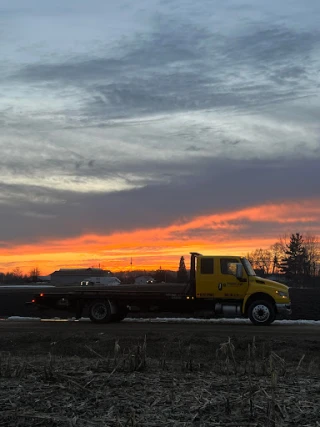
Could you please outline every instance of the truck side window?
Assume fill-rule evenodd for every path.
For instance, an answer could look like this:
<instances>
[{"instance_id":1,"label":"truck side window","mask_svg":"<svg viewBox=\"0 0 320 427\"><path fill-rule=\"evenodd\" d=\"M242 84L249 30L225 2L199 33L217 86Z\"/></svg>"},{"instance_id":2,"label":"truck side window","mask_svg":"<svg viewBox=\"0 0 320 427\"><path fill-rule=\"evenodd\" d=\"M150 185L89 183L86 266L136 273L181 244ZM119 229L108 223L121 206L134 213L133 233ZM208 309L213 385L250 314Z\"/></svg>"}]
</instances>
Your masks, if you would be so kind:
<instances>
[{"instance_id":1,"label":"truck side window","mask_svg":"<svg viewBox=\"0 0 320 427\"><path fill-rule=\"evenodd\" d=\"M220 269L222 274L235 275L236 275L236 265L239 261L237 259L227 258L221 258L220 261Z\"/></svg>"},{"instance_id":2,"label":"truck side window","mask_svg":"<svg viewBox=\"0 0 320 427\"><path fill-rule=\"evenodd\" d=\"M201 266L200 270L201 274L213 274L214 272L214 259L212 258L201 258Z\"/></svg>"}]
</instances>

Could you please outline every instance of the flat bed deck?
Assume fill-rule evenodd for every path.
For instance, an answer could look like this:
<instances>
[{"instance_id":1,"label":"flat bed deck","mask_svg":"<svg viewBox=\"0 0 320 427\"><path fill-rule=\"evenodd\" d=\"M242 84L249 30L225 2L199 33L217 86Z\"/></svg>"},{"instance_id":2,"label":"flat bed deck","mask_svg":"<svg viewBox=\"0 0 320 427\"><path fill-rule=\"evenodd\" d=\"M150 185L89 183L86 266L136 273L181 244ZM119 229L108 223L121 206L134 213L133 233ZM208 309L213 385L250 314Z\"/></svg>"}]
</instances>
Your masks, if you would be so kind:
<instances>
[{"instance_id":1,"label":"flat bed deck","mask_svg":"<svg viewBox=\"0 0 320 427\"><path fill-rule=\"evenodd\" d=\"M167 298L182 297L188 295L188 290L190 289L190 285L185 283L180 284L178 283L155 283L157 284L134 285L135 284L95 286L54 286L42 289L39 291L48 297L53 296L63 296L86 297L99 296L123 298L131 297L148 298Z\"/></svg>"}]
</instances>

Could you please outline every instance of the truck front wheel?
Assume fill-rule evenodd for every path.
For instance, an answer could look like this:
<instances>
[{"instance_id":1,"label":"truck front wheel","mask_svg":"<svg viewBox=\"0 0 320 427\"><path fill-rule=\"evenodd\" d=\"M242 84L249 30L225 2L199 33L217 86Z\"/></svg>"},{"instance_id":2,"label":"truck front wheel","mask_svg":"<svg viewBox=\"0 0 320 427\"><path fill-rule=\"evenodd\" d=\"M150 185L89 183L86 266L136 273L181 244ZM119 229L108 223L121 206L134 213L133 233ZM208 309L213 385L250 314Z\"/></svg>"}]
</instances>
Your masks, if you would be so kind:
<instances>
[{"instance_id":1,"label":"truck front wheel","mask_svg":"<svg viewBox=\"0 0 320 427\"><path fill-rule=\"evenodd\" d=\"M106 323L110 321L111 321L111 310L109 301L94 301L89 307L89 317L92 322L97 323Z\"/></svg>"},{"instance_id":2,"label":"truck front wheel","mask_svg":"<svg viewBox=\"0 0 320 427\"><path fill-rule=\"evenodd\" d=\"M275 309L273 305L268 301L260 300L258 300L253 302L250 306L248 310L248 314L251 321L254 325L258 325L263 326L269 325L274 321L276 316L275 313Z\"/></svg>"}]
</instances>

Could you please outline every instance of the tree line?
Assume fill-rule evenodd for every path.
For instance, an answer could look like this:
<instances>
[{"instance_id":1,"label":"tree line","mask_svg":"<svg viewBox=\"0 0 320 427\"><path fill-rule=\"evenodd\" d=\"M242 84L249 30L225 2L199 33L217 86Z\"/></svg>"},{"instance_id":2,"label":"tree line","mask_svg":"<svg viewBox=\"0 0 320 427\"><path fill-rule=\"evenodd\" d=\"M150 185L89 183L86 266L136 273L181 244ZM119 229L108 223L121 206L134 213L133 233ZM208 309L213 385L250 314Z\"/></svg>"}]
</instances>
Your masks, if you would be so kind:
<instances>
[{"instance_id":1,"label":"tree line","mask_svg":"<svg viewBox=\"0 0 320 427\"><path fill-rule=\"evenodd\" d=\"M299 233L294 233L289 236L285 235L267 249L257 249L246 255L255 270L259 270L263 275L278 274L283 274L289 278L293 278L299 276L318 276L320 272L320 246L317 236L307 234L304 236Z\"/></svg>"},{"instance_id":2,"label":"tree line","mask_svg":"<svg viewBox=\"0 0 320 427\"><path fill-rule=\"evenodd\" d=\"M18 267L15 267L11 272L3 273L5 272L0 272L0 284L10 284L14 283L15 284L33 282L37 282L39 279L40 274L40 270L36 267L30 270L31 271L27 274L23 274L22 270Z\"/></svg>"}]
</instances>

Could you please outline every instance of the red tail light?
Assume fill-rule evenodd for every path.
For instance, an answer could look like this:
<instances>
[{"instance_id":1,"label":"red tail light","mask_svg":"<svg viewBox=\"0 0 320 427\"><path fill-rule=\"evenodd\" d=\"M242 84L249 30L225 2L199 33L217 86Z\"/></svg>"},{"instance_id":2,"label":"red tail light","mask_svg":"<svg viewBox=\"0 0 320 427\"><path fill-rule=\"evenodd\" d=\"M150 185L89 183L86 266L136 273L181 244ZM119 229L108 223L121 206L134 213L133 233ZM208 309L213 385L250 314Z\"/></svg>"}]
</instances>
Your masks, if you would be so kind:
<instances>
[{"instance_id":1,"label":"red tail light","mask_svg":"<svg viewBox=\"0 0 320 427\"><path fill-rule=\"evenodd\" d=\"M44 297L44 293L40 293L40 297Z\"/></svg>"}]
</instances>

